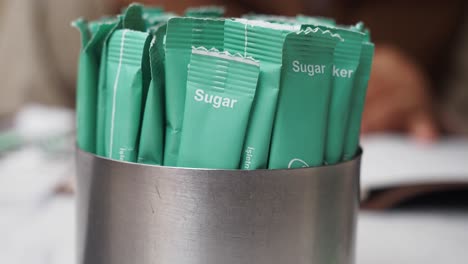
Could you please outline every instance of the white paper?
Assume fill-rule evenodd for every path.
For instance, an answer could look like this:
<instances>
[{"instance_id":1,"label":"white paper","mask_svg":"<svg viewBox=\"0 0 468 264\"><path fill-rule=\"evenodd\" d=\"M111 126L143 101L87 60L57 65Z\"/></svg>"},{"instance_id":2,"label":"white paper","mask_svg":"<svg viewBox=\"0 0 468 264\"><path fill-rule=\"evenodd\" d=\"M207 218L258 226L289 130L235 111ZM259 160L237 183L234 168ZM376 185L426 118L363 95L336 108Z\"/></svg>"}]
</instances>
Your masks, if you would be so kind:
<instances>
[{"instance_id":1,"label":"white paper","mask_svg":"<svg viewBox=\"0 0 468 264\"><path fill-rule=\"evenodd\" d=\"M365 137L362 141L364 152L362 165L361 182L362 189L366 191L374 188L389 187L404 185L431 183L468 183L468 138L444 138L432 143L422 143L408 137L393 135L380 135L376 136Z\"/></svg>"}]
</instances>

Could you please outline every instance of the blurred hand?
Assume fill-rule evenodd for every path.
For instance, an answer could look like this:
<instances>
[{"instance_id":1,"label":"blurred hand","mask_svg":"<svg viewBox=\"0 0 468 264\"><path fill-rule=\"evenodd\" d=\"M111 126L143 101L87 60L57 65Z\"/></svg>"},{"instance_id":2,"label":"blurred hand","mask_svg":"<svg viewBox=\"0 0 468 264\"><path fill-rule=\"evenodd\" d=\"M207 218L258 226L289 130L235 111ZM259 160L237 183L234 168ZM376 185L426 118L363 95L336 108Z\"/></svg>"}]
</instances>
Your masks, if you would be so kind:
<instances>
[{"instance_id":1,"label":"blurred hand","mask_svg":"<svg viewBox=\"0 0 468 264\"><path fill-rule=\"evenodd\" d=\"M432 107L430 92L430 85L423 71L407 57L396 49L388 46L377 46L375 52L372 71L369 82L368 92L363 116L362 131L364 134L376 132L400 132L407 133L420 140L429 141L436 139L438 135L438 129L432 111Z\"/></svg>"}]
</instances>

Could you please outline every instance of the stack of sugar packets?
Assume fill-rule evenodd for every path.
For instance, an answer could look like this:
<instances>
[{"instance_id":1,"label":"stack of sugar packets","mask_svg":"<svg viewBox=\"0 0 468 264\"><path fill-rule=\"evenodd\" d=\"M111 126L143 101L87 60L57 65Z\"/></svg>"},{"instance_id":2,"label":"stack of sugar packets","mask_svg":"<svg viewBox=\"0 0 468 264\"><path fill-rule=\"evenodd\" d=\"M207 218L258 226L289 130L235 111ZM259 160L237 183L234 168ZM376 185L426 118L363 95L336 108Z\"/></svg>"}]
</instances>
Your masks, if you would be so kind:
<instances>
[{"instance_id":1,"label":"stack of sugar packets","mask_svg":"<svg viewBox=\"0 0 468 264\"><path fill-rule=\"evenodd\" d=\"M224 10L218 7L189 8L184 16L167 13L160 8L131 4L121 15L88 22L81 18L73 23L81 33L82 48L80 52L77 92L77 142L80 149L101 156L122 161L177 167L228 169L282 169L329 165L352 159L358 154L360 126L374 50L369 32L361 22L351 26L338 26L332 19L306 16L286 17L251 14L242 18L222 18Z\"/></svg>"}]
</instances>

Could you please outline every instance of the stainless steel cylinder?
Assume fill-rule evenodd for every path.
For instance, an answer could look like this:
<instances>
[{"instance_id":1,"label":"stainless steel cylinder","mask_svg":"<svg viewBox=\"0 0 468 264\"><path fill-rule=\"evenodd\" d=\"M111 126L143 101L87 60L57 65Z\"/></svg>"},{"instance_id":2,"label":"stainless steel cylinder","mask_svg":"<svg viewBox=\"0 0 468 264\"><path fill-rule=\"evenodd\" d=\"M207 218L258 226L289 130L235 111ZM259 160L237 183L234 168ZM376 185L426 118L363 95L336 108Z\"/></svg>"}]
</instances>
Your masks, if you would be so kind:
<instances>
[{"instance_id":1,"label":"stainless steel cylinder","mask_svg":"<svg viewBox=\"0 0 468 264\"><path fill-rule=\"evenodd\" d=\"M233 171L173 168L126 163L106 159L77 150L78 264L331 264L354 264L355 233L359 196L359 176L360 158L332 166L284 170Z\"/></svg>"}]
</instances>

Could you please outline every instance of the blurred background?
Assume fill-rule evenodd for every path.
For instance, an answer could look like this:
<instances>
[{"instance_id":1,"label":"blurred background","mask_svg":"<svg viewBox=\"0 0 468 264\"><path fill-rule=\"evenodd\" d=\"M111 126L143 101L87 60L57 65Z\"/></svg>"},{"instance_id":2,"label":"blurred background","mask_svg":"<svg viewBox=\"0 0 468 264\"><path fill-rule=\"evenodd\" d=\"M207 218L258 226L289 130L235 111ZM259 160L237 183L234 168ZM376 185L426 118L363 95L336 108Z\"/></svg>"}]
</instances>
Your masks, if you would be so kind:
<instances>
[{"instance_id":1,"label":"blurred background","mask_svg":"<svg viewBox=\"0 0 468 264\"><path fill-rule=\"evenodd\" d=\"M428 1L378 0L241 0L237 1L215 0L158 1L146 0L141 3L162 6L167 10L180 14L189 6L210 5L226 6L227 16L237 16L251 12L266 14L287 15L303 14L334 17L339 24L353 24L361 20L370 28L376 48L362 128L365 154L363 164L362 187L364 200L358 228L358 250L357 263L466 263L468 239L468 3L463 0ZM74 150L74 109L77 62L80 46L79 33L70 26L70 22L80 16L95 19L107 14L115 14L132 1L126 0L0 0L0 263L74 263L74 211L73 202Z\"/></svg>"}]
</instances>

